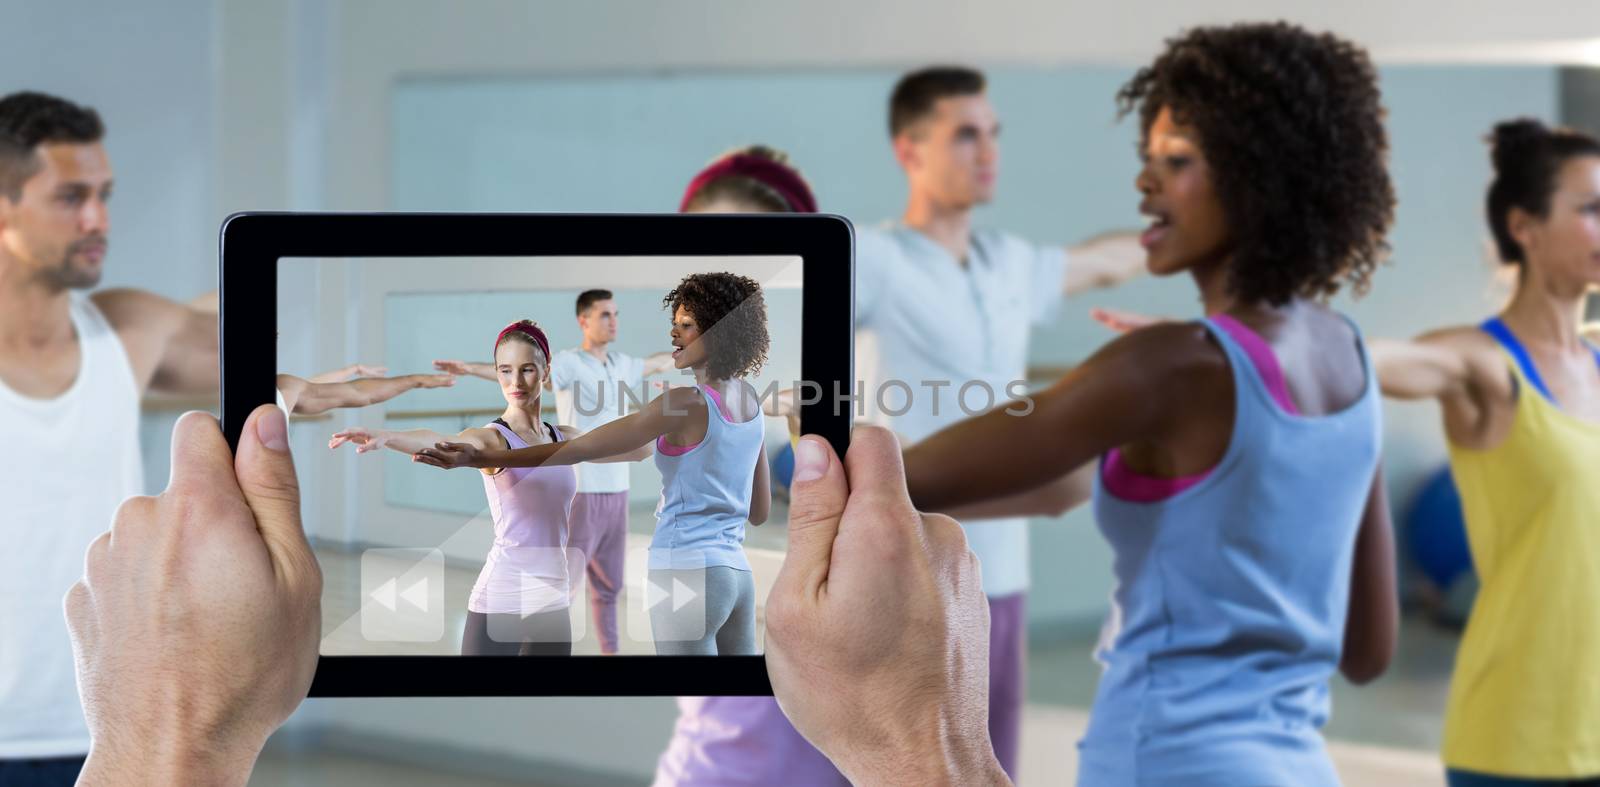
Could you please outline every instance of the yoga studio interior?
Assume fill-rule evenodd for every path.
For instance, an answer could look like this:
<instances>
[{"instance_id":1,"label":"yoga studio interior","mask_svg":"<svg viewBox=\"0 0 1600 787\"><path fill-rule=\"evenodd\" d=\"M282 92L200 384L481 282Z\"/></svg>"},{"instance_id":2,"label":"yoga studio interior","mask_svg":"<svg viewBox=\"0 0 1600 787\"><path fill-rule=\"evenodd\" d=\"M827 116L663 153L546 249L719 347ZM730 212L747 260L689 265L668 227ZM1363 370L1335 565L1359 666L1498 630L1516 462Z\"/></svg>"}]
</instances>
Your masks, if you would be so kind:
<instances>
[{"instance_id":1,"label":"yoga studio interior","mask_svg":"<svg viewBox=\"0 0 1600 787\"><path fill-rule=\"evenodd\" d=\"M726 152L755 143L781 150L813 191L818 209L873 228L901 219L908 184L888 135L887 99L902 73L938 63L981 67L1004 136L994 196L971 220L1047 246L1139 228L1139 116L1118 117L1117 91L1174 36L1192 26L1285 18L1313 30L1330 30L1366 47L1377 66L1397 209L1371 292L1332 299L1369 336L1412 337L1444 325L1473 325L1502 308L1517 280L1497 261L1483 198L1493 173L1486 137L1499 120L1526 117L1600 133L1600 15L1571 1L1285 4L1256 0L1149 0L1095 4L1021 0L817 0L811 3L594 0L155 0L139 3L61 0L7 4L0 27L0 88L45 90L99 109L116 172L115 233L102 286L140 287L183 302L215 288L220 223L234 211L676 213L694 175ZM406 392L380 404L289 419L291 443L307 490L307 527L325 570L323 654L456 654L493 525L478 473L431 469L389 450L370 456L327 443L344 428L432 429L448 436L489 423L506 404L495 382L462 375L447 387ZM506 260L472 260L450 269L408 261L285 260L280 270L279 371L304 377L363 363L390 375L439 374L435 360L491 361L496 334L519 318L537 320L555 351L581 344L573 299L590 286L612 289L621 320L616 348L641 359L671 349L663 295L688 273L741 269L725 261L678 261L655 268L549 259L511 270ZM308 699L267 745L251 784L635 786L652 782L680 712L673 696ZM1397 653L1381 679L1361 687L1333 675L1326 748L1346 785L1445 785L1439 749L1457 650L1478 587L1436 403L1384 401L1383 470L1393 515L1401 622ZM1018 783L1071 784L1101 669L1094 656L1114 588L1112 555L1088 505L1027 522L1026 653ZM1118 334L1089 315L1095 307L1182 320L1200 316L1189 277L1144 277L1067 297L1028 335L1024 377L1036 387L1059 379ZM773 342L756 388L799 376L799 268L756 259ZM167 484L172 426L184 410L218 410L217 398L147 399L140 417L146 485L153 495ZM377 646L362 628L361 605L403 609L440 600L443 635ZM628 470L628 570L642 570L662 483L649 459ZM361 579L367 549L438 549L442 585L398 575L386 589ZM784 551L787 498L777 490L768 525L750 528L744 545L756 576L756 615ZM620 656L656 652L643 616L624 603ZM602 652L579 588L572 599L573 656ZM762 414L763 448L777 476L790 440L784 417Z\"/></svg>"}]
</instances>

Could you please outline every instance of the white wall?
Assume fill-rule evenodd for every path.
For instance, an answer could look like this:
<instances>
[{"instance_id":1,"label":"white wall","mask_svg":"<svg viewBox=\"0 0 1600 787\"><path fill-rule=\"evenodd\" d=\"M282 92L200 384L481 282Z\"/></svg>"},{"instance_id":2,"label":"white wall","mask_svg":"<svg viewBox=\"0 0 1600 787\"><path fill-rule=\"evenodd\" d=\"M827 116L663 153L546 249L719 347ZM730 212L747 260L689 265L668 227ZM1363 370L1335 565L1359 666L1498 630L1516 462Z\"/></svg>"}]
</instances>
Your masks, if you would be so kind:
<instances>
[{"instance_id":1,"label":"white wall","mask_svg":"<svg viewBox=\"0 0 1600 787\"><path fill-rule=\"evenodd\" d=\"M1495 49L1500 57L1515 57L1516 49L1496 45L1600 36L1600 5L1556 0L1530 0L1520 3L1392 3L1373 0L1338 4L1233 0L1196 3L1179 0L1109 3L1004 0L976 3L959 0L822 0L800 3L681 0L653 3L504 0L467 0L447 4L423 0L342 0L334 14L338 40L332 72L337 111L330 116L328 205L341 209L374 209L387 204L386 160L389 91L397 78L410 75L557 74L709 69L900 67L936 61L967 61L987 65L1084 63L1133 65L1149 60L1165 37L1194 24L1289 17L1309 27L1334 30L1360 41L1389 62L1462 57L1476 49Z\"/></svg>"},{"instance_id":2,"label":"white wall","mask_svg":"<svg viewBox=\"0 0 1600 787\"><path fill-rule=\"evenodd\" d=\"M212 47L220 14L214 0L174 0L158 4L109 3L90 0L7 3L0 29L0 94L22 89L42 90L97 109L107 127L106 145L117 177L104 286L139 286L173 298L188 299L215 287L219 170L217 166L218 76ZM177 413L147 415L142 425L149 489L163 488L167 475L167 437Z\"/></svg>"}]
</instances>

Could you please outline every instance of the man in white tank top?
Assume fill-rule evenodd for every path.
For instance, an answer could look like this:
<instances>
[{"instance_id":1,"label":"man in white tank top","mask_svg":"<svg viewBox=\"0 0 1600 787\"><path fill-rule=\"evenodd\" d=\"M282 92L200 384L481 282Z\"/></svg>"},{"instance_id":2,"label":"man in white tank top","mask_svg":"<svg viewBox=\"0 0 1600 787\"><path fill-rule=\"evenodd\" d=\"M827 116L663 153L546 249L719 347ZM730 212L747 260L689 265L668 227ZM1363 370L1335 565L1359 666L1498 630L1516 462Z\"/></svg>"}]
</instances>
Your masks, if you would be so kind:
<instances>
[{"instance_id":1,"label":"man in white tank top","mask_svg":"<svg viewBox=\"0 0 1600 787\"><path fill-rule=\"evenodd\" d=\"M85 549L108 526L123 499L144 493L139 438L140 398L149 389L181 394L215 394L219 387L218 334L214 303L189 307L137 289L85 293L99 282L107 249L112 171L102 140L103 128L96 112L50 96L23 92L0 98L0 442L20 449L0 454L0 530L4 530L4 548L0 548L0 783L71 784L90 745L75 682L72 653L62 611L62 597L82 573Z\"/></svg>"}]
</instances>

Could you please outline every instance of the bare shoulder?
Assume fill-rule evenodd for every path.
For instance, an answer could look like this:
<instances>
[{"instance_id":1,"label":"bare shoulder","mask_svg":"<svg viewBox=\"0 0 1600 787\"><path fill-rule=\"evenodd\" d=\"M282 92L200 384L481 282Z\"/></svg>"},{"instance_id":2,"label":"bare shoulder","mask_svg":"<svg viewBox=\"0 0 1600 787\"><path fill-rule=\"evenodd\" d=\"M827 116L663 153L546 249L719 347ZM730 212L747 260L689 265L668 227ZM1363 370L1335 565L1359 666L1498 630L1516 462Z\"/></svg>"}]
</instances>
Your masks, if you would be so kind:
<instances>
[{"instance_id":1,"label":"bare shoulder","mask_svg":"<svg viewBox=\"0 0 1600 787\"><path fill-rule=\"evenodd\" d=\"M117 288L98 291L90 296L91 300L117 331L132 330L138 331L170 329L180 324L188 308L180 303L148 291L130 288Z\"/></svg>"},{"instance_id":2,"label":"bare shoulder","mask_svg":"<svg viewBox=\"0 0 1600 787\"><path fill-rule=\"evenodd\" d=\"M1488 333L1476 326L1460 325L1431 330L1416 337L1415 341L1422 344L1471 352L1495 352L1498 348L1498 344Z\"/></svg>"},{"instance_id":3,"label":"bare shoulder","mask_svg":"<svg viewBox=\"0 0 1600 787\"><path fill-rule=\"evenodd\" d=\"M275 384L280 393L287 399L295 398L312 384L304 378L284 373L278 373L275 379Z\"/></svg>"},{"instance_id":4,"label":"bare shoulder","mask_svg":"<svg viewBox=\"0 0 1600 787\"><path fill-rule=\"evenodd\" d=\"M663 404L667 415L681 415L705 409L705 400L698 387L691 386L672 387L656 400Z\"/></svg>"},{"instance_id":5,"label":"bare shoulder","mask_svg":"<svg viewBox=\"0 0 1600 787\"><path fill-rule=\"evenodd\" d=\"M572 440L584 434L584 430L574 426L561 424L556 426L561 434L563 440Z\"/></svg>"},{"instance_id":6,"label":"bare shoulder","mask_svg":"<svg viewBox=\"0 0 1600 787\"><path fill-rule=\"evenodd\" d=\"M1204 325L1198 322L1166 322L1155 324L1127 333L1107 345L1094 355L1089 362L1109 370L1137 371L1151 386L1164 386L1198 380L1207 376L1229 375L1229 368L1226 354Z\"/></svg>"},{"instance_id":7,"label":"bare shoulder","mask_svg":"<svg viewBox=\"0 0 1600 787\"><path fill-rule=\"evenodd\" d=\"M1434 330L1419 336L1413 341L1416 345L1436 353L1447 353L1452 363L1464 367L1467 375L1468 390L1479 405L1496 404L1505 405L1515 401L1513 377L1507 368L1510 360L1499 342L1487 332L1476 326L1455 326Z\"/></svg>"},{"instance_id":8,"label":"bare shoulder","mask_svg":"<svg viewBox=\"0 0 1600 787\"><path fill-rule=\"evenodd\" d=\"M1069 420L1077 428L1091 428L1115 437L1118 443L1169 436L1230 412L1234 377L1225 352L1202 322L1172 322L1157 324L1126 333L1105 346L1037 398L1044 413Z\"/></svg>"},{"instance_id":9,"label":"bare shoulder","mask_svg":"<svg viewBox=\"0 0 1600 787\"><path fill-rule=\"evenodd\" d=\"M1203 324L1197 322L1156 324L1127 333L1106 345L1060 383L1061 389L1079 391L1122 413L1148 420L1167 421L1181 412L1190 412L1195 404L1225 401L1232 391L1233 377L1225 352Z\"/></svg>"},{"instance_id":10,"label":"bare shoulder","mask_svg":"<svg viewBox=\"0 0 1600 787\"><path fill-rule=\"evenodd\" d=\"M1455 356L1473 372L1475 378L1500 378L1506 363L1505 356L1498 341L1487 332L1475 326L1453 326L1433 330L1422 334L1414 339L1414 344L1434 352L1446 352Z\"/></svg>"},{"instance_id":11,"label":"bare shoulder","mask_svg":"<svg viewBox=\"0 0 1600 787\"><path fill-rule=\"evenodd\" d=\"M472 444L482 447L505 447L507 443L499 431L488 427L473 427L462 431L456 436L458 441Z\"/></svg>"}]
</instances>

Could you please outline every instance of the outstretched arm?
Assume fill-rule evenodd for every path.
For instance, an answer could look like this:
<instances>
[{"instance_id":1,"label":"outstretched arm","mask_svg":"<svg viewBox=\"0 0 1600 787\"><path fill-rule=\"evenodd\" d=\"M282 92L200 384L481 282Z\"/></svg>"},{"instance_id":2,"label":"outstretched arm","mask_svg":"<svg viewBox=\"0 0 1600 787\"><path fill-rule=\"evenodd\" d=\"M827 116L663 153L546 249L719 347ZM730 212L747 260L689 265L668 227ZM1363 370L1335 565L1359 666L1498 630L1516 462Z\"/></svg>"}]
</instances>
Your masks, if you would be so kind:
<instances>
[{"instance_id":1,"label":"outstretched arm","mask_svg":"<svg viewBox=\"0 0 1600 787\"><path fill-rule=\"evenodd\" d=\"M116 289L97 292L91 297L123 342L141 394L147 391L183 395L216 394L220 387L218 318L214 293L202 296L189 303L179 303L149 292L131 289Z\"/></svg>"},{"instance_id":2,"label":"outstretched arm","mask_svg":"<svg viewBox=\"0 0 1600 787\"><path fill-rule=\"evenodd\" d=\"M1160 323L1175 321L1169 318L1155 316L1124 310L1093 307L1089 313L1091 318L1117 333L1122 334Z\"/></svg>"},{"instance_id":3,"label":"outstretched arm","mask_svg":"<svg viewBox=\"0 0 1600 787\"><path fill-rule=\"evenodd\" d=\"M459 376L471 376L493 381L498 380L493 363L485 362L470 362L458 360L435 360L433 364L435 369L441 372Z\"/></svg>"},{"instance_id":4,"label":"outstretched arm","mask_svg":"<svg viewBox=\"0 0 1600 787\"><path fill-rule=\"evenodd\" d=\"M1468 355L1439 332L1408 340L1370 338L1368 345L1384 395L1397 400L1433 399L1466 393L1472 378Z\"/></svg>"},{"instance_id":5,"label":"outstretched arm","mask_svg":"<svg viewBox=\"0 0 1600 787\"><path fill-rule=\"evenodd\" d=\"M1157 325L1117 339L1046 390L1031 394L1032 409L1024 413L1020 402L950 426L904 451L910 494L920 510L941 511L1034 490L1085 466L1107 450L1138 440L1157 442L1176 432L1189 414L1231 394L1231 376L1224 356L1211 344L1203 327L1192 324Z\"/></svg>"},{"instance_id":6,"label":"outstretched arm","mask_svg":"<svg viewBox=\"0 0 1600 787\"><path fill-rule=\"evenodd\" d=\"M1116 231L1098 235L1068 248L1063 296L1071 296L1094 289L1116 287L1145 272L1146 253L1139 242L1139 234L1131 231Z\"/></svg>"},{"instance_id":7,"label":"outstretched arm","mask_svg":"<svg viewBox=\"0 0 1600 787\"><path fill-rule=\"evenodd\" d=\"M500 445L499 437L493 430L477 428L466 430L452 437L427 429L409 430L370 430L363 427L351 427L331 435L329 449L335 449L344 444L348 443L356 446L357 453L366 453L385 448L409 455L443 441L452 441L481 450Z\"/></svg>"},{"instance_id":8,"label":"outstretched arm","mask_svg":"<svg viewBox=\"0 0 1600 787\"><path fill-rule=\"evenodd\" d=\"M1386 396L1399 399L1437 399L1441 406L1446 436L1457 445L1482 449L1494 446L1509 428L1515 408L1516 389L1506 356L1492 336L1475 327L1457 327L1434 331L1409 341L1370 339L1368 345L1381 389Z\"/></svg>"},{"instance_id":9,"label":"outstretched arm","mask_svg":"<svg viewBox=\"0 0 1600 787\"><path fill-rule=\"evenodd\" d=\"M1034 489L1002 497L959 506L937 512L965 523L976 520L1029 516L1057 517L1064 514L1089 500L1092 496L1094 477L1098 464L1092 461L1078 469Z\"/></svg>"},{"instance_id":10,"label":"outstretched arm","mask_svg":"<svg viewBox=\"0 0 1600 787\"><path fill-rule=\"evenodd\" d=\"M778 391L773 397L764 400L762 406L763 414L768 416L785 418L789 433L793 438L801 435L801 427L799 413L799 407L796 401L796 389L790 388Z\"/></svg>"},{"instance_id":11,"label":"outstretched arm","mask_svg":"<svg viewBox=\"0 0 1600 787\"><path fill-rule=\"evenodd\" d=\"M658 352L645 357L643 361L643 376L647 377L667 372L675 369L671 353L665 352Z\"/></svg>"},{"instance_id":12,"label":"outstretched arm","mask_svg":"<svg viewBox=\"0 0 1600 787\"><path fill-rule=\"evenodd\" d=\"M460 442L443 440L414 452L416 461L446 469L465 467L536 467L550 465L571 465L586 462L597 462L647 448L656 438L673 430L684 417L686 410L681 402L673 402L672 416L667 414L666 405L670 394L653 399L644 409L603 425L568 441L513 449L497 447L477 450ZM696 390L684 388L692 393Z\"/></svg>"},{"instance_id":13,"label":"outstretched arm","mask_svg":"<svg viewBox=\"0 0 1600 787\"><path fill-rule=\"evenodd\" d=\"M345 382L321 383L293 378L289 375L279 375L279 389L284 392L285 403L293 414L314 415L338 408L360 408L387 401L407 391L422 388L448 387L454 384L454 376L447 374L433 375L409 375L387 378L365 378ZM292 401L289 394L290 387L298 387L298 395ZM287 386L285 377L300 381L298 386Z\"/></svg>"},{"instance_id":14,"label":"outstretched arm","mask_svg":"<svg viewBox=\"0 0 1600 787\"><path fill-rule=\"evenodd\" d=\"M330 383L346 381L353 377L359 377L363 378L387 376L387 367L367 365L357 363L310 377L307 381L315 383Z\"/></svg>"},{"instance_id":15,"label":"outstretched arm","mask_svg":"<svg viewBox=\"0 0 1600 787\"><path fill-rule=\"evenodd\" d=\"M608 456L588 461L594 464L636 462L650 458L654 453L654 443L650 442L625 453ZM568 425L562 425L558 427L562 432L563 439L569 443L586 434L582 429Z\"/></svg>"}]
</instances>

